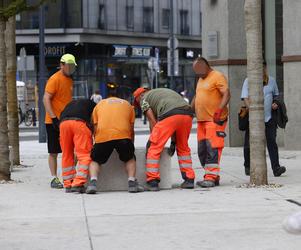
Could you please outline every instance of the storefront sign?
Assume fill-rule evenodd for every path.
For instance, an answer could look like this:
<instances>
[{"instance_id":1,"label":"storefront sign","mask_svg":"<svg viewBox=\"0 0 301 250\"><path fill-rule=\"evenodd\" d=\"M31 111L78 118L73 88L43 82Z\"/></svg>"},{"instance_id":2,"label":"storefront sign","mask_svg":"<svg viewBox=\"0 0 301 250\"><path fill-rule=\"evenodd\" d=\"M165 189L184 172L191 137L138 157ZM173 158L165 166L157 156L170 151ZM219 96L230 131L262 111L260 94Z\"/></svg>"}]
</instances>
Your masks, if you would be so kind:
<instances>
[{"instance_id":1,"label":"storefront sign","mask_svg":"<svg viewBox=\"0 0 301 250\"><path fill-rule=\"evenodd\" d=\"M66 46L64 45L46 45L44 49L44 52L45 56L50 57L59 57L66 53L65 50L66 52Z\"/></svg>"},{"instance_id":2,"label":"storefront sign","mask_svg":"<svg viewBox=\"0 0 301 250\"><path fill-rule=\"evenodd\" d=\"M186 58L194 58L194 51L190 50L186 50Z\"/></svg>"},{"instance_id":3,"label":"storefront sign","mask_svg":"<svg viewBox=\"0 0 301 250\"><path fill-rule=\"evenodd\" d=\"M132 57L150 57L151 52L151 48L153 47L136 46L132 46Z\"/></svg>"},{"instance_id":4,"label":"storefront sign","mask_svg":"<svg viewBox=\"0 0 301 250\"><path fill-rule=\"evenodd\" d=\"M113 46L115 50L113 56L116 57L126 57L127 55L127 46L119 45L113 45Z\"/></svg>"},{"instance_id":5,"label":"storefront sign","mask_svg":"<svg viewBox=\"0 0 301 250\"><path fill-rule=\"evenodd\" d=\"M210 57L218 57L218 32L216 31L210 31L212 32L208 32L207 37L208 44L207 55Z\"/></svg>"}]
</instances>

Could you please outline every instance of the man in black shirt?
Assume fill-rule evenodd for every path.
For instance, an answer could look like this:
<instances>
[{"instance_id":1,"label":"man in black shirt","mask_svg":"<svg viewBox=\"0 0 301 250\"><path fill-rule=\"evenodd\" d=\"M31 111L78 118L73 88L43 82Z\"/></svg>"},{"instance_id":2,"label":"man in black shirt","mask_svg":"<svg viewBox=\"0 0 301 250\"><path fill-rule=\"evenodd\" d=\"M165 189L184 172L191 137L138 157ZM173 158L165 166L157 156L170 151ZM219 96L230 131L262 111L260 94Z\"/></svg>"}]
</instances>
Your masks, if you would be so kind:
<instances>
[{"instance_id":1,"label":"man in black shirt","mask_svg":"<svg viewBox=\"0 0 301 250\"><path fill-rule=\"evenodd\" d=\"M60 141L62 152L62 173L64 185L66 192L84 192L84 185L87 181L88 176L89 166L92 160L90 156L92 145L91 117L93 110L96 105L93 101L84 99L80 100L75 100L71 102L66 106L61 115L60 132ZM78 168L76 169L74 156L74 152L78 161Z\"/></svg>"}]
</instances>

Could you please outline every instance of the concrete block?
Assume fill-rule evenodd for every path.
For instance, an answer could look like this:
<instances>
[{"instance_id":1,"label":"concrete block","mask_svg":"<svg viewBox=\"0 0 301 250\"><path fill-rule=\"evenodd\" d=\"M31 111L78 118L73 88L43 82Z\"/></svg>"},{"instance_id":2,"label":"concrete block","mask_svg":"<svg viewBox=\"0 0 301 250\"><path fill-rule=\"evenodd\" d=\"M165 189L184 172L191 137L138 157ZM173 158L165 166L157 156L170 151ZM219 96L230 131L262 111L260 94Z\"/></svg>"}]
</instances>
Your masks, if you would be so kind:
<instances>
[{"instance_id":1,"label":"concrete block","mask_svg":"<svg viewBox=\"0 0 301 250\"><path fill-rule=\"evenodd\" d=\"M128 189L127 176L124 163L119 160L118 154L115 149L107 163L102 166L100 170L100 174L98 180L98 187L97 185L99 191L123 191ZM172 185L171 174L171 159L167 152L165 148L161 155L160 164L160 171L161 181L159 185L161 189L171 189ZM144 185L146 184L145 167L145 148L136 148L135 153L137 161L137 165L136 176L140 184Z\"/></svg>"}]
</instances>

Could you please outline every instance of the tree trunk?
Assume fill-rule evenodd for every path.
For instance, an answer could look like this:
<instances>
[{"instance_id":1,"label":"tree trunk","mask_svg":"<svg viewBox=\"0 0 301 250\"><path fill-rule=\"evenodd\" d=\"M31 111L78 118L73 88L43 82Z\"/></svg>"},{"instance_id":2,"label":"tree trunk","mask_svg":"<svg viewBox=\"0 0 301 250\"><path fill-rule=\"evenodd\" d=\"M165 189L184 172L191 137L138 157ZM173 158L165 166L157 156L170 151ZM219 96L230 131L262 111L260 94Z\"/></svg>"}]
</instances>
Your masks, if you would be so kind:
<instances>
[{"instance_id":1,"label":"tree trunk","mask_svg":"<svg viewBox=\"0 0 301 250\"><path fill-rule=\"evenodd\" d=\"M8 138L7 115L7 95L6 74L6 62L5 43L5 39L4 35L5 31L5 18L0 14L0 180L10 180L10 166L9 155ZM0 8L4 7L3 6L3 0L0 0Z\"/></svg>"},{"instance_id":2,"label":"tree trunk","mask_svg":"<svg viewBox=\"0 0 301 250\"><path fill-rule=\"evenodd\" d=\"M15 165L20 165L19 142L19 134L18 111L18 105L16 83L16 42L15 33L16 25L15 16L10 17L6 24L6 30L5 34L6 48L7 70L6 69L7 83L7 95L8 101L7 105L8 109L8 117L9 139L9 144L12 148L11 156L12 164Z\"/></svg>"},{"instance_id":3,"label":"tree trunk","mask_svg":"<svg viewBox=\"0 0 301 250\"><path fill-rule=\"evenodd\" d=\"M264 110L263 87L263 69L262 46L262 31L261 8L261 0L245 0L245 4L244 8L245 14L245 26L247 45L247 73L249 90L250 108L249 118L250 124L250 160L251 173L250 180L251 184L260 185L267 185L267 179L266 152L265 126L264 119Z\"/></svg>"}]
</instances>

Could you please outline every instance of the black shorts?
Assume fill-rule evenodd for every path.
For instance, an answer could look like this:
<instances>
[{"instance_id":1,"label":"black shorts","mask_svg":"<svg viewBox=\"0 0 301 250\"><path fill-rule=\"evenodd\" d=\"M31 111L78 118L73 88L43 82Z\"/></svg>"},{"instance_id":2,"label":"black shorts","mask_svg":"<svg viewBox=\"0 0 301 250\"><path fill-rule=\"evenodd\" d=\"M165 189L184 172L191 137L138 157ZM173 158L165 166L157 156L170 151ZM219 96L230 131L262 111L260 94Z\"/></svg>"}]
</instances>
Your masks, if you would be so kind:
<instances>
[{"instance_id":1,"label":"black shorts","mask_svg":"<svg viewBox=\"0 0 301 250\"><path fill-rule=\"evenodd\" d=\"M62 152L59 139L59 132L54 129L52 125L53 124L46 124L47 138L48 153L53 154L55 154L62 153Z\"/></svg>"},{"instance_id":2,"label":"black shorts","mask_svg":"<svg viewBox=\"0 0 301 250\"><path fill-rule=\"evenodd\" d=\"M119 155L119 159L124 162L126 162L130 160L135 157L134 152L135 152L135 148L133 142L129 139L122 139L118 140L114 140L102 143L98 143L94 144L91 154L91 159L99 164L105 164L111 155L115 148Z\"/></svg>"}]
</instances>

